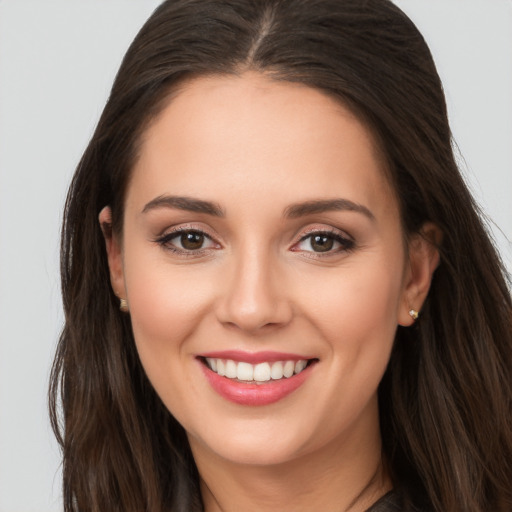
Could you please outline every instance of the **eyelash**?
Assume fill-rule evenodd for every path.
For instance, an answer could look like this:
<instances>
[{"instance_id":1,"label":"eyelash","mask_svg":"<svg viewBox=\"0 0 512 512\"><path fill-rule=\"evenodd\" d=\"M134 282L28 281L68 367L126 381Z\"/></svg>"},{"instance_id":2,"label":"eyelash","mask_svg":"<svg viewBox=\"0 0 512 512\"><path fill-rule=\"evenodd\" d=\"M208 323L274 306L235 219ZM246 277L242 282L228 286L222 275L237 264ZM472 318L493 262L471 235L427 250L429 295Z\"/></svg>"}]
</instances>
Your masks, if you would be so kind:
<instances>
[{"instance_id":1,"label":"eyelash","mask_svg":"<svg viewBox=\"0 0 512 512\"><path fill-rule=\"evenodd\" d=\"M182 249L172 244L171 241L185 234L193 234L202 236L213 244L217 245L216 250L220 245L209 234L201 229L190 227L181 227L156 238L154 242L166 250L183 257L199 257L212 250L212 247L200 248L195 250L191 249ZM333 230L317 230L316 229L308 232L301 237L298 242L295 242L291 249L294 252L301 252L300 249L293 248L313 237L325 237L331 239L336 243L338 243L340 247L335 250L330 249L324 252L311 250L311 251L301 250L305 253L310 253L307 257L314 258L324 258L345 252L349 252L355 249L355 242L351 238L343 236L337 231Z\"/></svg>"},{"instance_id":2,"label":"eyelash","mask_svg":"<svg viewBox=\"0 0 512 512\"><path fill-rule=\"evenodd\" d=\"M353 251L355 248L355 241L347 236L342 235L336 230L321 230L313 229L302 236L298 242L294 244L294 247L309 239L311 244L313 237L325 237L330 239L339 244L340 247L334 250L329 250L324 252L318 251L303 251L309 255L306 257L317 258L324 258L342 253L347 253ZM299 250L296 250L297 253Z\"/></svg>"},{"instance_id":3,"label":"eyelash","mask_svg":"<svg viewBox=\"0 0 512 512\"><path fill-rule=\"evenodd\" d=\"M201 248L194 250L181 249L172 244L171 241L185 234L193 234L202 236L207 240L220 247L220 245L214 241L213 237L203 230L191 227L181 227L156 238L154 241L156 243L166 250L183 257L198 257L203 256L206 252L211 250L213 248Z\"/></svg>"}]
</instances>

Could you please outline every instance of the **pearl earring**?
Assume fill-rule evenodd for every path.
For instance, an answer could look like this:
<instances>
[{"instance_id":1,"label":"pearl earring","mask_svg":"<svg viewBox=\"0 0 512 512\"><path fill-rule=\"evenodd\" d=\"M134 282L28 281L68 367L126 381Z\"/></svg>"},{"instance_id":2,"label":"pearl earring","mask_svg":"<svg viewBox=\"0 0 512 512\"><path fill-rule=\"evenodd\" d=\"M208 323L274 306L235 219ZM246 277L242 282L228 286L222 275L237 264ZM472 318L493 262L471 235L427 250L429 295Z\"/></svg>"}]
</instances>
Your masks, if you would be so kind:
<instances>
[{"instance_id":1,"label":"pearl earring","mask_svg":"<svg viewBox=\"0 0 512 512\"><path fill-rule=\"evenodd\" d=\"M417 320L419 316L419 312L418 311L414 309L410 309L409 311L409 315L414 319L412 320Z\"/></svg>"},{"instance_id":2,"label":"pearl earring","mask_svg":"<svg viewBox=\"0 0 512 512\"><path fill-rule=\"evenodd\" d=\"M128 303L126 299L122 298L120 298L120 304L119 309L123 312L128 312L129 310Z\"/></svg>"}]
</instances>

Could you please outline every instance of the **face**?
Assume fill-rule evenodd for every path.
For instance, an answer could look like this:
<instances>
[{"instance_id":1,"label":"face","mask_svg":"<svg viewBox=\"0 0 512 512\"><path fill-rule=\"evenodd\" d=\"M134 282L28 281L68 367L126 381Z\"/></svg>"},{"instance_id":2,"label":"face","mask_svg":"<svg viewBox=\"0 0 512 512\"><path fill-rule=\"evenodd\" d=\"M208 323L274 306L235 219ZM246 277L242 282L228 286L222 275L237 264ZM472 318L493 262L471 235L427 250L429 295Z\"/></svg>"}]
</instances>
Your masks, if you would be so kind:
<instances>
[{"instance_id":1,"label":"face","mask_svg":"<svg viewBox=\"0 0 512 512\"><path fill-rule=\"evenodd\" d=\"M275 464L335 447L362 445L378 434L377 387L387 365L397 325L412 323L407 313L415 286L405 251L397 203L368 130L345 108L320 92L304 86L272 81L255 73L237 77L197 78L176 95L146 132L127 192L122 241L106 240L113 287L128 303L137 349L149 379L166 406L187 431L195 455L207 453L238 463Z\"/></svg>"}]
</instances>

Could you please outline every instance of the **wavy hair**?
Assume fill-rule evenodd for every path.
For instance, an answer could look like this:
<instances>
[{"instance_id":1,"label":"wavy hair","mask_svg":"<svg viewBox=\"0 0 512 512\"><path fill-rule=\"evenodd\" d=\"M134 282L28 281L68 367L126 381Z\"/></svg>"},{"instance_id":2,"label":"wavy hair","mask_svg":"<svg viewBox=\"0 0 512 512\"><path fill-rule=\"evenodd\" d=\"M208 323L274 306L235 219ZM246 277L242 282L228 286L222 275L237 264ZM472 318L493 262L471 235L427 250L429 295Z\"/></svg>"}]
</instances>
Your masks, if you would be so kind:
<instances>
[{"instance_id":1,"label":"wavy hair","mask_svg":"<svg viewBox=\"0 0 512 512\"><path fill-rule=\"evenodd\" d=\"M442 86L428 47L413 23L389 0L168 0L159 6L135 38L122 63L100 121L74 175L67 198L62 231L61 272L65 321L51 375L50 406L52 424L63 451L63 491L65 512L197 512L202 510L198 475L184 431L156 395L137 356L129 317L119 312L117 299L110 286L108 264L97 213L107 204L112 207L112 229L121 236L124 198L143 132L185 81L204 75L237 75L247 70L258 71L275 80L302 83L330 95L352 110L374 134L386 157L406 236L417 232L427 220L442 229L441 259L419 321L411 328L398 327L392 356L378 392L384 455L395 489L410 510L480 512L512 510L512 304L506 273L456 165Z\"/></svg>"}]
</instances>

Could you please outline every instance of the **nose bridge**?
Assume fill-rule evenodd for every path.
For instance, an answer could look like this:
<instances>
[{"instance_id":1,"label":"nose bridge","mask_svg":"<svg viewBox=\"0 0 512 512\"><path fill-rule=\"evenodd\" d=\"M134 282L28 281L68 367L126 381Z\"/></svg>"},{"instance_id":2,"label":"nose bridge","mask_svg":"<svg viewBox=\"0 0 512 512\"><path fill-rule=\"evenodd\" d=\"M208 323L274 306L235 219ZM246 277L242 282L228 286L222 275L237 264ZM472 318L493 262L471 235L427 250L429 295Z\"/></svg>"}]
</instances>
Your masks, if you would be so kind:
<instances>
[{"instance_id":1,"label":"nose bridge","mask_svg":"<svg viewBox=\"0 0 512 512\"><path fill-rule=\"evenodd\" d=\"M229 274L226 278L227 286L222 302L220 321L224 323L235 325L244 330L253 331L265 326L274 325L281 325L289 321L291 313L291 308L286 295L283 276L279 269L278 257L273 251L263 244L247 241L240 246L233 254Z\"/></svg>"}]
</instances>

